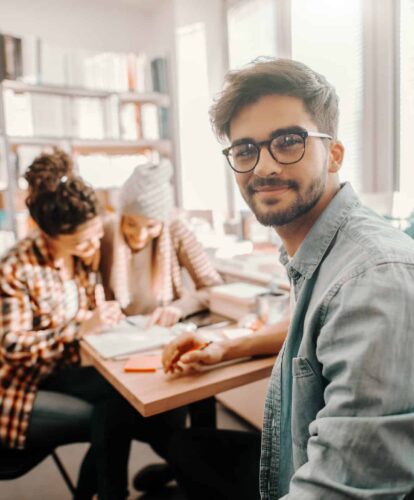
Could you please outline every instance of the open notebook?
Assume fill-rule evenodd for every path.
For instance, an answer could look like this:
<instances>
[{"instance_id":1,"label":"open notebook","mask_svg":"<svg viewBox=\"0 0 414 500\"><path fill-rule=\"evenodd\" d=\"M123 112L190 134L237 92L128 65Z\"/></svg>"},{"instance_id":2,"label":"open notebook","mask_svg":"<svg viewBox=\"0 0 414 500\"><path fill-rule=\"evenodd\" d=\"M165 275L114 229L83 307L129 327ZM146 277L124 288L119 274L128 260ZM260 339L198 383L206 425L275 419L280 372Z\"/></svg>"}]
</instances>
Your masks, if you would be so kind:
<instances>
[{"instance_id":1,"label":"open notebook","mask_svg":"<svg viewBox=\"0 0 414 500\"><path fill-rule=\"evenodd\" d=\"M106 358L116 358L139 352L147 351L161 347L167 344L174 336L168 328L155 325L148 329L145 329L145 325L148 320L146 316L130 316L125 320L121 321L116 327L98 334L83 336L84 340L96 350L101 357Z\"/></svg>"}]
</instances>

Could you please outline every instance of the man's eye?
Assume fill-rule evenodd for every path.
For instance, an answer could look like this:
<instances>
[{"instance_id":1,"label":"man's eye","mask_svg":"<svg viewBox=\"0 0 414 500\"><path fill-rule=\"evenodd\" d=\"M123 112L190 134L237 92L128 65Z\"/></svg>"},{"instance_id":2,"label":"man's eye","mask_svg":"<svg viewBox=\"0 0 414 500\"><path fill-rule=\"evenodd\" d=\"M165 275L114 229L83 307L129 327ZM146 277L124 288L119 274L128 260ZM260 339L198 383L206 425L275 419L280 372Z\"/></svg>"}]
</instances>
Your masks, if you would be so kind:
<instances>
[{"instance_id":1,"label":"man's eye","mask_svg":"<svg viewBox=\"0 0 414 500\"><path fill-rule=\"evenodd\" d=\"M232 153L235 159L242 159L249 158L256 155L257 151L254 145L252 144L244 144L233 148Z\"/></svg>"},{"instance_id":2,"label":"man's eye","mask_svg":"<svg viewBox=\"0 0 414 500\"><path fill-rule=\"evenodd\" d=\"M281 136L277 137L274 141L274 145L278 148L285 148L285 149L303 144L303 140L301 136L297 134L288 134Z\"/></svg>"}]
</instances>

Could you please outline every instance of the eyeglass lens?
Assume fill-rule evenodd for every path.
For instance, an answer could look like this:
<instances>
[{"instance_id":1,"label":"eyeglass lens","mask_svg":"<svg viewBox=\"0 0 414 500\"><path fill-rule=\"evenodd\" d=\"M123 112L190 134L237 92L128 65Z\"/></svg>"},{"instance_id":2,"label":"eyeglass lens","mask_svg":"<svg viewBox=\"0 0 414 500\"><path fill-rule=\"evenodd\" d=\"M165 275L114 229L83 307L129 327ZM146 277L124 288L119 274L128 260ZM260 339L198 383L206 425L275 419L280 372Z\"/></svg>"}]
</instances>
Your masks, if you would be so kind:
<instances>
[{"instance_id":1,"label":"eyeglass lens","mask_svg":"<svg viewBox=\"0 0 414 500\"><path fill-rule=\"evenodd\" d=\"M270 143L268 147L271 154L275 160L283 164L288 164L300 161L304 153L305 145L305 140L300 134L290 133L275 137ZM257 164L260 152L259 146L253 143L246 142L232 147L229 152L228 159L232 167L237 171L242 172L246 172L253 169Z\"/></svg>"}]
</instances>

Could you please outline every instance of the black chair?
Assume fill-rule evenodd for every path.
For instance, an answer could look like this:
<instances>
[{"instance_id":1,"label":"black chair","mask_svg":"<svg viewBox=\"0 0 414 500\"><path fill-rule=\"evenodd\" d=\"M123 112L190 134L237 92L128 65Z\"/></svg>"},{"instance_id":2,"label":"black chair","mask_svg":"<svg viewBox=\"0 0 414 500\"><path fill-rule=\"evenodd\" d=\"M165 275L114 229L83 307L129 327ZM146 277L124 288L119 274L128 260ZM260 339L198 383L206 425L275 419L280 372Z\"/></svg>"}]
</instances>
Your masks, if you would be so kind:
<instances>
[{"instance_id":1,"label":"black chair","mask_svg":"<svg viewBox=\"0 0 414 500\"><path fill-rule=\"evenodd\" d=\"M55 450L45 449L17 450L12 449L0 448L0 480L10 480L19 478L34 468L50 455L54 461L71 494L75 494L75 488L69 476Z\"/></svg>"}]
</instances>

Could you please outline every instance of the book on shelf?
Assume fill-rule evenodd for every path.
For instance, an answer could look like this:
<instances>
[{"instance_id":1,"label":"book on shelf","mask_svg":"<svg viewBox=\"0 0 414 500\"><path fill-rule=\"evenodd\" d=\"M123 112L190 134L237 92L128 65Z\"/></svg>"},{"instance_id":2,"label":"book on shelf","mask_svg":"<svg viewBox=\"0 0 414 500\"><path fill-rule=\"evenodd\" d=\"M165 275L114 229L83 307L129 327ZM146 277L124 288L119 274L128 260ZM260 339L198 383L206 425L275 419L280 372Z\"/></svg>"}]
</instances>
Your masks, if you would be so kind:
<instances>
[{"instance_id":1,"label":"book on shelf","mask_svg":"<svg viewBox=\"0 0 414 500\"><path fill-rule=\"evenodd\" d=\"M169 108L162 106L161 105L158 109L159 131L159 135L161 139L169 139L170 137L170 133L169 112Z\"/></svg>"},{"instance_id":2,"label":"book on shelf","mask_svg":"<svg viewBox=\"0 0 414 500\"><path fill-rule=\"evenodd\" d=\"M3 92L3 98L5 117L5 122L7 134L13 136L33 136L33 126L31 96L29 93L16 93L10 89L5 89Z\"/></svg>"},{"instance_id":3,"label":"book on shelf","mask_svg":"<svg viewBox=\"0 0 414 500\"><path fill-rule=\"evenodd\" d=\"M137 141L141 136L141 124L140 111L139 107L134 103L126 103L121 107L120 112L121 134L121 139L126 140L130 140Z\"/></svg>"},{"instance_id":4,"label":"book on shelf","mask_svg":"<svg viewBox=\"0 0 414 500\"><path fill-rule=\"evenodd\" d=\"M85 83L87 87L100 90L104 90L122 92L128 91L128 59L127 54L119 53L106 52L104 53L97 53L88 57L85 61L84 67L85 75Z\"/></svg>"},{"instance_id":5,"label":"book on shelf","mask_svg":"<svg viewBox=\"0 0 414 500\"><path fill-rule=\"evenodd\" d=\"M209 297L209 307L212 312L237 320L248 314L255 312L256 308L256 297L263 293L268 292L268 288L241 282L237 282L211 287Z\"/></svg>"},{"instance_id":6,"label":"book on shelf","mask_svg":"<svg viewBox=\"0 0 414 500\"><path fill-rule=\"evenodd\" d=\"M31 97L32 112L33 128L33 135L37 137L64 137L67 133L65 119L66 116L64 98L53 95L33 94Z\"/></svg>"},{"instance_id":7,"label":"book on shelf","mask_svg":"<svg viewBox=\"0 0 414 500\"><path fill-rule=\"evenodd\" d=\"M160 140L160 132L159 111L158 106L152 103L144 103L140 105L141 134L143 139L152 140Z\"/></svg>"},{"instance_id":8,"label":"book on shelf","mask_svg":"<svg viewBox=\"0 0 414 500\"><path fill-rule=\"evenodd\" d=\"M148 89L147 80L147 69L146 71L147 63L147 56L143 53L135 54L130 52L127 56L128 85L128 90L134 92L144 92Z\"/></svg>"},{"instance_id":9,"label":"book on shelf","mask_svg":"<svg viewBox=\"0 0 414 500\"><path fill-rule=\"evenodd\" d=\"M106 134L109 139L121 139L120 128L121 121L120 112L119 101L117 95L112 95L107 98L106 102L102 103L106 110L107 115L106 126Z\"/></svg>"},{"instance_id":10,"label":"book on shelf","mask_svg":"<svg viewBox=\"0 0 414 500\"><path fill-rule=\"evenodd\" d=\"M4 34L0 33L0 81L7 79L13 80L22 76L22 39L8 34Z\"/></svg>"},{"instance_id":11,"label":"book on shelf","mask_svg":"<svg viewBox=\"0 0 414 500\"><path fill-rule=\"evenodd\" d=\"M34 85L40 83L40 75L41 71L40 64L40 55L41 43L39 38L32 36L24 36L22 39L22 80L26 83Z\"/></svg>"},{"instance_id":12,"label":"book on shelf","mask_svg":"<svg viewBox=\"0 0 414 500\"><path fill-rule=\"evenodd\" d=\"M71 135L81 139L94 139L101 140L105 138L104 108L103 110L104 102L98 98L88 98L82 97L74 100L74 111L73 115L74 121L74 126Z\"/></svg>"},{"instance_id":13,"label":"book on shelf","mask_svg":"<svg viewBox=\"0 0 414 500\"><path fill-rule=\"evenodd\" d=\"M167 58L159 57L152 60L151 65L152 87L154 91L162 93L168 93L168 79Z\"/></svg>"},{"instance_id":14,"label":"book on shelf","mask_svg":"<svg viewBox=\"0 0 414 500\"><path fill-rule=\"evenodd\" d=\"M6 157L7 152L6 154L5 142L4 137L0 137L0 190L3 190L7 188L8 184L8 175ZM3 208L5 207L0 207L0 209Z\"/></svg>"},{"instance_id":15,"label":"book on shelf","mask_svg":"<svg viewBox=\"0 0 414 500\"><path fill-rule=\"evenodd\" d=\"M136 55L136 72L135 91L138 92L144 93L150 88L151 88L148 81L150 77L148 67L148 60L146 55L142 51Z\"/></svg>"}]
</instances>

